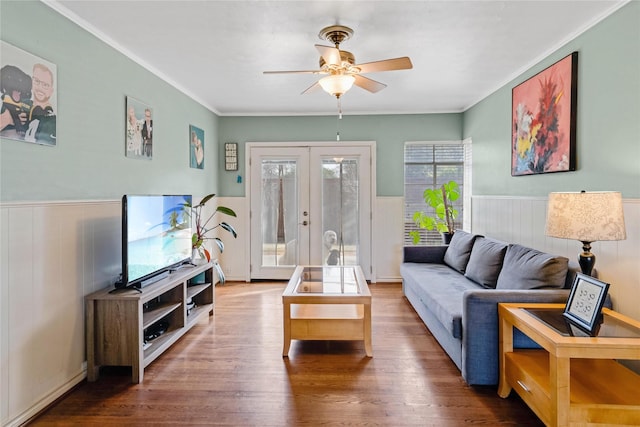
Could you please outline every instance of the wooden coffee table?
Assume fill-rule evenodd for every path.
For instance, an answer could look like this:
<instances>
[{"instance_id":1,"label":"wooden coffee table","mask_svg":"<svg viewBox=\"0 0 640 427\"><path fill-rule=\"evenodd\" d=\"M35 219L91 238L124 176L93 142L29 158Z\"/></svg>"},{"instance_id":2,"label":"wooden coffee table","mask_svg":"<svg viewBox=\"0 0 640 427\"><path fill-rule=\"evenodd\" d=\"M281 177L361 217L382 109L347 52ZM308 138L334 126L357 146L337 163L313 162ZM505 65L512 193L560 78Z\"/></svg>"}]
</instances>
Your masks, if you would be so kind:
<instances>
[{"instance_id":1,"label":"wooden coffee table","mask_svg":"<svg viewBox=\"0 0 640 427\"><path fill-rule=\"evenodd\" d=\"M284 334L283 357L288 357L291 340L364 340L366 356L372 357L371 318L371 294L360 266L297 266L283 294L283 312Z\"/></svg>"}]
</instances>

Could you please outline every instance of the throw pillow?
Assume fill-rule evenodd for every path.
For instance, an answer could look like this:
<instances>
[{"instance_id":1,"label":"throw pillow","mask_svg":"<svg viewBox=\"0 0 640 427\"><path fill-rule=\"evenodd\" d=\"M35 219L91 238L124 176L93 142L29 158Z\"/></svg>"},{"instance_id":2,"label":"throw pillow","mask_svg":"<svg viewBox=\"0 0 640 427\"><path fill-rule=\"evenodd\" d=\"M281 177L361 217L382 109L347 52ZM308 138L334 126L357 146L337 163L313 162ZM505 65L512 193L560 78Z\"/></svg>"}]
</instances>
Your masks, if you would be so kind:
<instances>
[{"instance_id":1,"label":"throw pillow","mask_svg":"<svg viewBox=\"0 0 640 427\"><path fill-rule=\"evenodd\" d=\"M568 259L561 256L556 256L512 243L509 247L505 256L503 268L498 278L497 289L535 289L552 287L557 288L562 288L564 287L568 269Z\"/></svg>"},{"instance_id":2,"label":"throw pillow","mask_svg":"<svg viewBox=\"0 0 640 427\"><path fill-rule=\"evenodd\" d=\"M471 252L474 242L478 236L461 230L456 230L453 235L450 243L444 255L444 262L445 264L463 274L464 274Z\"/></svg>"},{"instance_id":3,"label":"throw pillow","mask_svg":"<svg viewBox=\"0 0 640 427\"><path fill-rule=\"evenodd\" d=\"M476 240L473 247L467 267L465 275L466 277L487 288L495 288L500 274L507 249L507 243L483 237Z\"/></svg>"}]
</instances>

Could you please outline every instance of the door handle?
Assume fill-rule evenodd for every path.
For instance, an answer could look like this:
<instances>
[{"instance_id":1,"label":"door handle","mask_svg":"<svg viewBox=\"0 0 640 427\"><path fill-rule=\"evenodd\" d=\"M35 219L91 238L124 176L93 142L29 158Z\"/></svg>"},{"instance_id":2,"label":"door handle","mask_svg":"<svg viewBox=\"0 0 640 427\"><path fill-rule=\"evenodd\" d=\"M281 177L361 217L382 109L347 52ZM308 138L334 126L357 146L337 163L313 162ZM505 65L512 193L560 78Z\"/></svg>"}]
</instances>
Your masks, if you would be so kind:
<instances>
[{"instance_id":1,"label":"door handle","mask_svg":"<svg viewBox=\"0 0 640 427\"><path fill-rule=\"evenodd\" d=\"M304 226L307 226L308 225L308 221L304 220L301 224Z\"/></svg>"}]
</instances>

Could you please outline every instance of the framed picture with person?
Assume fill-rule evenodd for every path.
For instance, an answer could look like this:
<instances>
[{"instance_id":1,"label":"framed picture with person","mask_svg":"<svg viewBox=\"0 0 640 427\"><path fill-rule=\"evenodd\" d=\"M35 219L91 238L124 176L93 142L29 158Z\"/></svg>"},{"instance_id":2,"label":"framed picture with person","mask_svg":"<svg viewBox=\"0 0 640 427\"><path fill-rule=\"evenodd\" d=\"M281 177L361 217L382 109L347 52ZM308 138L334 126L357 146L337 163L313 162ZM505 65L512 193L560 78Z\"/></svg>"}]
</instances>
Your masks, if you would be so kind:
<instances>
[{"instance_id":1,"label":"framed picture with person","mask_svg":"<svg viewBox=\"0 0 640 427\"><path fill-rule=\"evenodd\" d=\"M151 160L153 156L153 111L151 107L132 97L126 96L126 121L125 125L126 143L126 157L138 159Z\"/></svg>"},{"instance_id":2,"label":"framed picture with person","mask_svg":"<svg viewBox=\"0 0 640 427\"><path fill-rule=\"evenodd\" d=\"M48 146L56 146L57 98L57 68L55 64L0 40L0 87L0 137Z\"/></svg>"}]
</instances>

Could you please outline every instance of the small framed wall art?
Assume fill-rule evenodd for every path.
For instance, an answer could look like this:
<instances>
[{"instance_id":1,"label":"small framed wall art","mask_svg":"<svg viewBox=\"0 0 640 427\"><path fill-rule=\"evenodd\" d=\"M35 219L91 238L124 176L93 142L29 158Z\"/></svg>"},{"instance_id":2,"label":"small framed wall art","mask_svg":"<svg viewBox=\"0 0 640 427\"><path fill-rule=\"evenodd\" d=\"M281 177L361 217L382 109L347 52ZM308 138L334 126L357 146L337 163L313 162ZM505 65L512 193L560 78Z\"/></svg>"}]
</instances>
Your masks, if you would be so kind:
<instances>
[{"instance_id":1,"label":"small framed wall art","mask_svg":"<svg viewBox=\"0 0 640 427\"><path fill-rule=\"evenodd\" d=\"M134 98L127 96L126 101L126 157L137 159L152 160L152 143L153 127L152 108Z\"/></svg>"},{"instance_id":2,"label":"small framed wall art","mask_svg":"<svg viewBox=\"0 0 640 427\"><path fill-rule=\"evenodd\" d=\"M189 126L190 144L190 167L198 169L204 169L204 130L192 125Z\"/></svg>"},{"instance_id":3,"label":"small framed wall art","mask_svg":"<svg viewBox=\"0 0 640 427\"><path fill-rule=\"evenodd\" d=\"M578 52L574 52L512 89L512 103L511 172L512 176L517 176L557 172L576 171L577 72Z\"/></svg>"},{"instance_id":4,"label":"small framed wall art","mask_svg":"<svg viewBox=\"0 0 640 427\"><path fill-rule=\"evenodd\" d=\"M600 322L600 315L606 296L608 290L609 284L582 273L577 273L574 280L563 314L569 321L577 325L592 334L597 330Z\"/></svg>"},{"instance_id":5,"label":"small framed wall art","mask_svg":"<svg viewBox=\"0 0 640 427\"><path fill-rule=\"evenodd\" d=\"M225 143L225 171L238 171L238 143Z\"/></svg>"}]
</instances>

